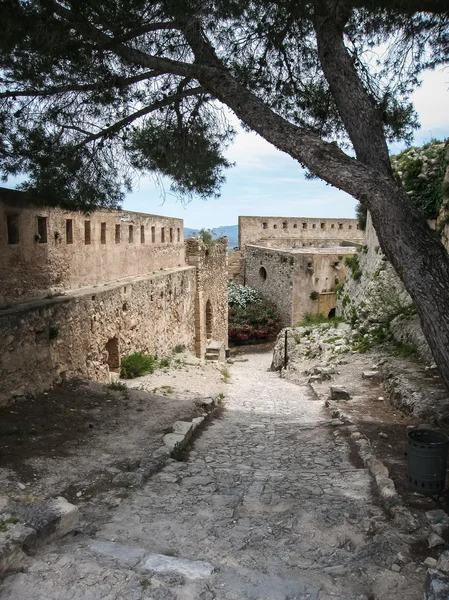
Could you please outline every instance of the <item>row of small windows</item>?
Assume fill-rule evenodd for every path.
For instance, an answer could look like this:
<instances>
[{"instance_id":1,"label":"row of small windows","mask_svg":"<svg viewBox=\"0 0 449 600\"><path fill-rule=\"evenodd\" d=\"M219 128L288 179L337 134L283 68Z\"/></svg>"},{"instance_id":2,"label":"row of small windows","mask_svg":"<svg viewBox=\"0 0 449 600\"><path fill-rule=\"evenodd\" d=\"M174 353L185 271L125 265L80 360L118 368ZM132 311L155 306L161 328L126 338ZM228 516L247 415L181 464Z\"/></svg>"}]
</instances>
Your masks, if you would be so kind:
<instances>
[{"instance_id":1,"label":"row of small windows","mask_svg":"<svg viewBox=\"0 0 449 600\"><path fill-rule=\"evenodd\" d=\"M301 222L301 229L305 230L309 227L307 222ZM326 223L321 221L320 226L321 230L326 230ZM282 226L284 230L288 230L288 223L283 221ZM262 224L262 229L268 229L268 223L264 222ZM342 230L344 227L344 223L338 223L338 229ZM314 223L312 225L312 229L316 229L318 224ZM298 224L294 223L292 228L297 229L298 228ZM330 226L331 229L335 229L335 225L333 222ZM354 227L350 223L347 228L350 230ZM273 223L273 229L277 229L278 225ZM357 224L356 227L358 231L361 227Z\"/></svg>"},{"instance_id":2,"label":"row of small windows","mask_svg":"<svg viewBox=\"0 0 449 600\"><path fill-rule=\"evenodd\" d=\"M19 215L15 213L6 214L7 220L7 226L8 244L19 244L20 237L19 232ZM48 239L48 222L47 217L37 217L37 232L35 235L35 241L42 243L47 243ZM160 227L160 243L169 242L174 243L174 228L170 228ZM72 245L74 240L73 229L73 219L66 219L65 226L65 242ZM90 220L84 220L84 243L89 246L92 242L92 228ZM107 244L107 222L101 222L100 233L100 244ZM122 240L123 233L121 224L115 224L115 229L114 233L115 243L119 244ZM139 231L139 226L128 225L128 241L130 244L134 243L135 234L135 230ZM140 243L144 245L146 238L145 225L140 225ZM156 226L151 226L151 243L156 243ZM181 233L180 228L176 228L176 234L177 242L181 242ZM55 240L60 239L60 233L55 231Z\"/></svg>"}]
</instances>

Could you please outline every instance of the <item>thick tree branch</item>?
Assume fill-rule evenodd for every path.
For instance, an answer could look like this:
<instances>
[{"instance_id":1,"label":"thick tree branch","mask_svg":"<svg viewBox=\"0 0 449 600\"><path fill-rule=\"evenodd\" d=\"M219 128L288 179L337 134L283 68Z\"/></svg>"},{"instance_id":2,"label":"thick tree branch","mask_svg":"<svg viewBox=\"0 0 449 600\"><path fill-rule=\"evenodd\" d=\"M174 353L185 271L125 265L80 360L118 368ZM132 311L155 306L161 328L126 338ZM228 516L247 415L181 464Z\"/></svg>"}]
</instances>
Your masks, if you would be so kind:
<instances>
[{"instance_id":1,"label":"thick tree branch","mask_svg":"<svg viewBox=\"0 0 449 600\"><path fill-rule=\"evenodd\" d=\"M56 86L45 89L15 90L8 90L4 92L0 92L0 99L23 97L44 97L73 92L100 91L106 87L112 87L121 88L159 76L162 73L158 71L148 71L130 78L115 77L108 81L103 81L99 83L76 85Z\"/></svg>"},{"instance_id":2,"label":"thick tree branch","mask_svg":"<svg viewBox=\"0 0 449 600\"><path fill-rule=\"evenodd\" d=\"M166 21L168 22L151 23L145 24L140 27L130 31L122 35L114 36L114 40L119 43L124 43L146 34L149 33L162 30L174 30L180 28L180 23L173 21Z\"/></svg>"},{"instance_id":3,"label":"thick tree branch","mask_svg":"<svg viewBox=\"0 0 449 600\"><path fill-rule=\"evenodd\" d=\"M314 24L318 46L318 52L322 68L337 106L338 110L355 150L358 159L365 164L369 165L386 174L391 175L391 168L387 146L378 108L373 99L369 97L358 75L352 58L344 45L344 26L350 14L339 10L339 5L332 0L317 0Z\"/></svg>"}]
</instances>

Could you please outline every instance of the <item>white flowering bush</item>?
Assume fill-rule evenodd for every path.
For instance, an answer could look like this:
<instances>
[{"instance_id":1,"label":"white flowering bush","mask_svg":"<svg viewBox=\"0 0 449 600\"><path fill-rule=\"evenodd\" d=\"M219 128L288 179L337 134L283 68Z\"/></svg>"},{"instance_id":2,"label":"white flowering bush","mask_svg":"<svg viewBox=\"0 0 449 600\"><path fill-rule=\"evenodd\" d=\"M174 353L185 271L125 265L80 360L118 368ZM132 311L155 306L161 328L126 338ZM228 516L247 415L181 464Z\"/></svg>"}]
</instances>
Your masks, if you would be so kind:
<instances>
[{"instance_id":1,"label":"white flowering bush","mask_svg":"<svg viewBox=\"0 0 449 600\"><path fill-rule=\"evenodd\" d=\"M238 307L245 308L247 304L257 302L261 300L261 296L257 290L248 286L246 286L230 281L228 285L228 304L230 308L234 307Z\"/></svg>"}]
</instances>

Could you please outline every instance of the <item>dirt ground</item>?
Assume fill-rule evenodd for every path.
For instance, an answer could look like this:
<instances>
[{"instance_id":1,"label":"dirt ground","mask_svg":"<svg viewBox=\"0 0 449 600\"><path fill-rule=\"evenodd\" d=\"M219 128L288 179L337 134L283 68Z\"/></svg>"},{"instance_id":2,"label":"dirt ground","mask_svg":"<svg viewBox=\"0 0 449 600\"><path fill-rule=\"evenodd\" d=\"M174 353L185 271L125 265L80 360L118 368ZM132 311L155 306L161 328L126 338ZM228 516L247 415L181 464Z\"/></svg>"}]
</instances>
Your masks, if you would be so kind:
<instances>
[{"instance_id":1,"label":"dirt ground","mask_svg":"<svg viewBox=\"0 0 449 600\"><path fill-rule=\"evenodd\" d=\"M217 395L226 391L222 373L223 365L211 364L202 365L192 354L184 353L173 359L170 367L157 370L154 374L126 381L124 389L114 389L107 385L80 381L66 382L38 396L21 400L0 409L0 490L9 497L31 496L41 498L63 496L75 504L92 501L102 495L106 497L113 486L112 480L118 473L136 469L141 459L147 458L161 445L164 434L170 431L174 421L191 419L199 414L194 402L194 398ZM126 490L113 490L112 496L124 495Z\"/></svg>"}]
</instances>

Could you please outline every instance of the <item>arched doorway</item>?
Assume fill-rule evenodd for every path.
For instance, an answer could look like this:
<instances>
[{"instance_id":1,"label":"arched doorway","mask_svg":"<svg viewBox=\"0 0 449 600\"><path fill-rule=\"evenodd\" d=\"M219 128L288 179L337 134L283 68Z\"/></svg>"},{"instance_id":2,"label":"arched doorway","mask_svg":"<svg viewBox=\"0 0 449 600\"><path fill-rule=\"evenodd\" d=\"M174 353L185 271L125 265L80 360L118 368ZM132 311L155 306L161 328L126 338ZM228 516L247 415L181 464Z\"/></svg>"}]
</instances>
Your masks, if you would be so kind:
<instances>
[{"instance_id":1,"label":"arched doorway","mask_svg":"<svg viewBox=\"0 0 449 600\"><path fill-rule=\"evenodd\" d=\"M329 320L330 318L334 318L336 315L336 308L332 308L329 312L328 316Z\"/></svg>"},{"instance_id":2,"label":"arched doorway","mask_svg":"<svg viewBox=\"0 0 449 600\"><path fill-rule=\"evenodd\" d=\"M118 372L120 368L120 363L119 344L118 337L116 336L108 340L106 344L105 349L108 354L107 362L110 372Z\"/></svg>"},{"instance_id":3,"label":"arched doorway","mask_svg":"<svg viewBox=\"0 0 449 600\"><path fill-rule=\"evenodd\" d=\"M211 340L212 336L213 318L212 306L210 300L208 300L206 304L206 338Z\"/></svg>"}]
</instances>

